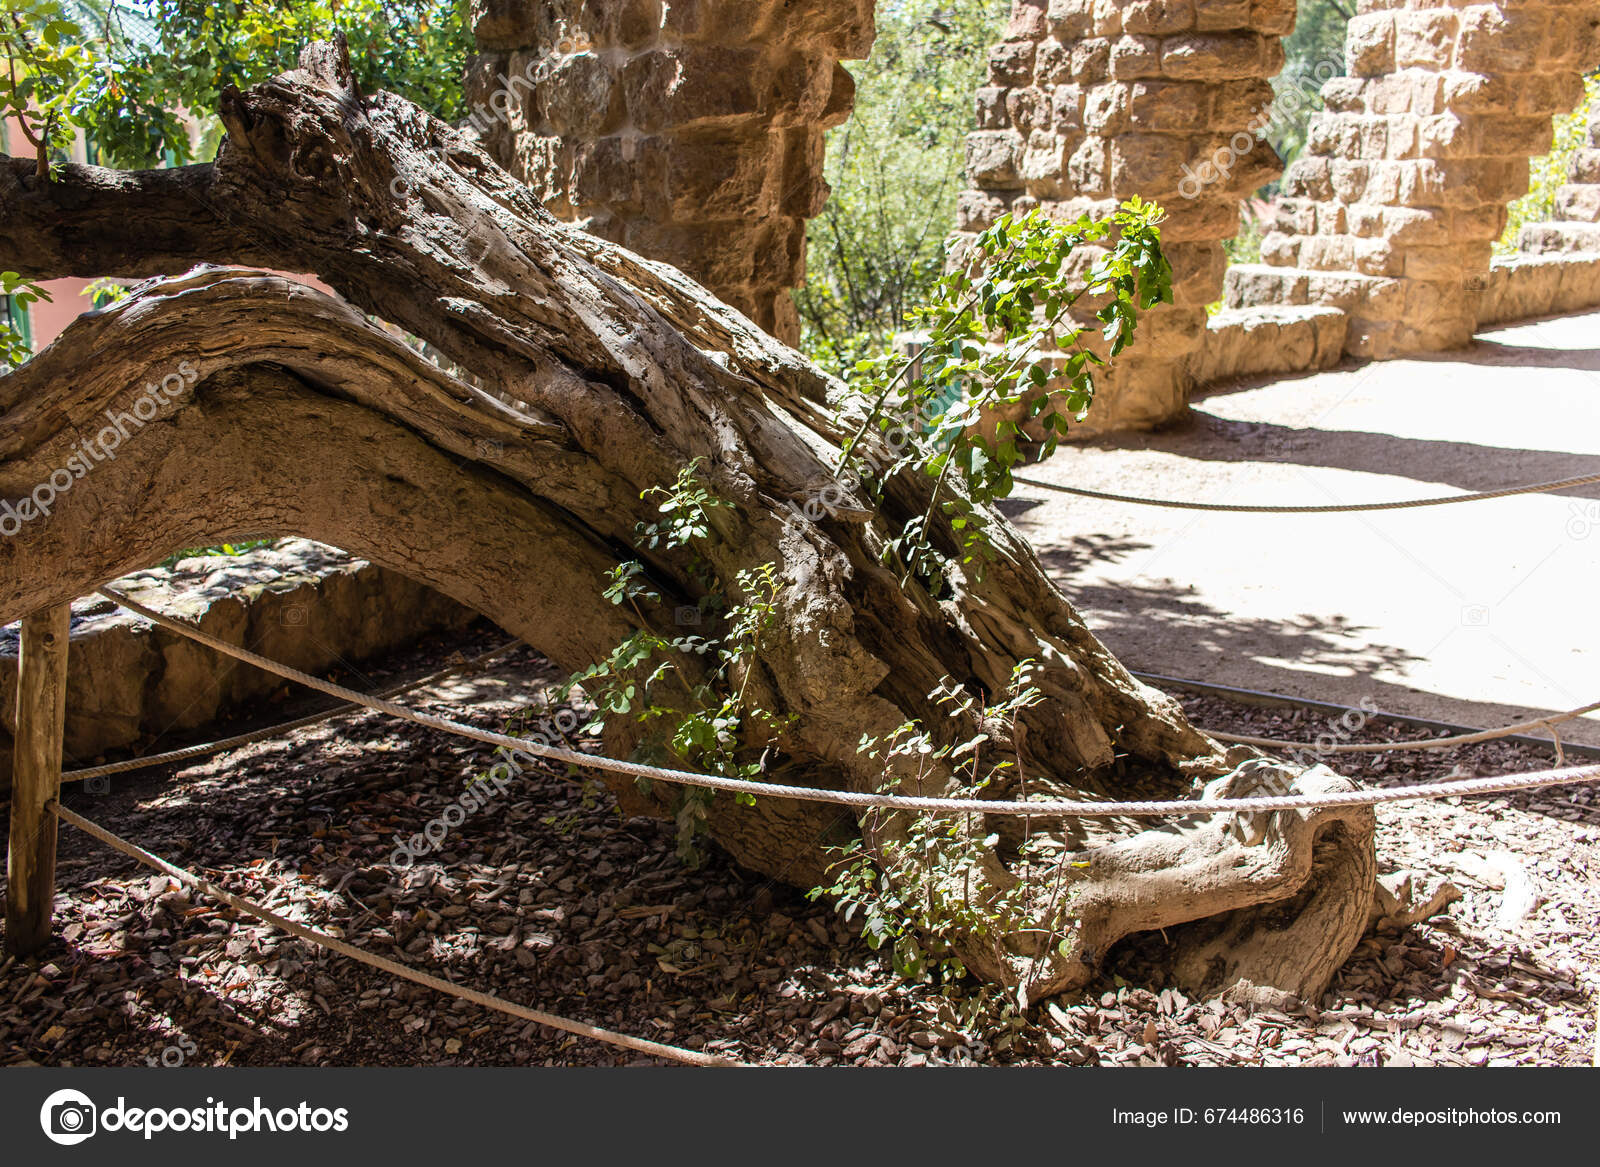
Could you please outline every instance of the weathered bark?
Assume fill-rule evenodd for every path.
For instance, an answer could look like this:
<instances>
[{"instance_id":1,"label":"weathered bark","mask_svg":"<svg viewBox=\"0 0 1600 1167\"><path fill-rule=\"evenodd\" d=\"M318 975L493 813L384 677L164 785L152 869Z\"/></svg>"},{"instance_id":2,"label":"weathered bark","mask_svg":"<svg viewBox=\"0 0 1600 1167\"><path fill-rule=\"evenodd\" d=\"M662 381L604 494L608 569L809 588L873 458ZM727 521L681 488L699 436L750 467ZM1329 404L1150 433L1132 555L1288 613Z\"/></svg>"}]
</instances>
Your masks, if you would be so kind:
<instances>
[{"instance_id":1,"label":"weathered bark","mask_svg":"<svg viewBox=\"0 0 1600 1167\"><path fill-rule=\"evenodd\" d=\"M971 731L928 696L947 677L979 697L999 694L1018 661L1036 659L1043 703L1023 712L1013 748L1030 793L1174 796L1235 785L1222 749L1188 724L1173 700L1136 682L1088 631L1024 542L999 514L986 515L995 555L980 580L952 566L952 588L938 599L878 565L884 545L929 503L929 483L912 473L895 477L876 511L865 500L815 524L790 511L824 484L859 416L835 382L678 273L555 222L481 151L401 98L356 95L339 52L316 45L296 71L222 103L229 134L215 167L189 170L163 202L156 179L64 166L49 185L13 166L0 175L0 264L39 276L166 271L178 264L235 259L318 274L351 303L260 273L211 269L146 285L125 303L78 321L56 344L0 383L0 498L21 499L152 384L178 371L193 382L55 501L54 511L0 542L0 621L64 600L181 547L248 531L298 535L333 543L425 582L482 611L569 670L602 658L641 619L669 631L676 606L696 602L704 586L680 554L644 556L661 602L636 614L601 597L602 573L634 552L634 525L653 509L639 495L702 457L706 481L725 499L704 557L718 580L770 561L785 585L747 686L754 705L793 718L768 766L773 780L856 790L878 789L884 773L856 744L914 718L943 737ZM1068 843L1070 895L1057 896L1049 880L1027 892L1037 930L1020 929L998 949L973 937L961 950L973 970L1040 995L1083 983L1109 946L1126 933L1201 921L1230 931L1231 955L1218 965L1211 935L1174 954L1192 982L1249 982L1312 997L1355 944L1371 898L1371 813L1328 811L1275 815L1245 835L1221 820L1032 822ZM715 799L711 832L743 864L807 887L823 873L823 845L855 833L848 815L764 798L753 809ZM492 392L473 387L418 357L350 304L421 336ZM1016 882L1005 858L1019 828L1010 820L986 869L993 888ZM624 752L636 744L627 726L613 723L606 746ZM1343 780L1317 769L1300 784L1344 788ZM188 188L207 198L187 233ZM1041 952L1040 937L1059 930L1067 944ZM146 238L135 212L164 225ZM1278 904L1272 916L1225 915ZM1015 777L986 793L1016 796Z\"/></svg>"}]
</instances>

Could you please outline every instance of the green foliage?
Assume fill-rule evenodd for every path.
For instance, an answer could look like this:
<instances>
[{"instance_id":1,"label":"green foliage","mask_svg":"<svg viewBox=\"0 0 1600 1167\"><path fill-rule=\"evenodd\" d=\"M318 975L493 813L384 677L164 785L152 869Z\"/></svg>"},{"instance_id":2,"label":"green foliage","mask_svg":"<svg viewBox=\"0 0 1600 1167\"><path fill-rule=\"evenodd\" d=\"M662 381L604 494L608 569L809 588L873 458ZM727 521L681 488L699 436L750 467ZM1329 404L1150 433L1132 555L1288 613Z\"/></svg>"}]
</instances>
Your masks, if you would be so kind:
<instances>
[{"instance_id":1,"label":"green foliage","mask_svg":"<svg viewBox=\"0 0 1600 1167\"><path fill-rule=\"evenodd\" d=\"M1530 192L1508 205L1506 228L1493 249L1497 255L1516 255L1518 238L1524 225L1556 218L1555 196L1560 187L1566 184L1570 165L1575 153L1585 145L1588 124L1600 110L1600 72L1585 77L1585 98L1572 113L1555 119L1552 148L1550 153L1530 160Z\"/></svg>"},{"instance_id":2,"label":"green foliage","mask_svg":"<svg viewBox=\"0 0 1600 1167\"><path fill-rule=\"evenodd\" d=\"M964 563L980 558L988 546L982 504L1010 493L1012 468L1024 460L1022 425L1043 418L1048 451L1070 425L1058 407L1081 417L1093 398L1095 371L1132 342L1140 312L1171 298L1171 271L1159 245L1160 209L1135 199L1105 219L1055 223L1039 213L1005 218L976 239L962 269L938 278L929 302L910 315L930 339L926 350L912 361L888 356L860 361L853 385L872 402L841 454L841 475L861 470L875 492L896 472L910 467L936 480L927 513L908 523L885 552L886 562L899 557L905 582L913 576L937 590L947 569L946 552L928 538L936 506L950 518ZM672 484L648 488L639 497L655 502L658 518L636 524L635 545L652 556L676 557L707 593L689 612L698 631L668 636L648 614L663 594L643 560L622 561L606 575L605 597L632 610L640 626L597 663L571 677L563 693L581 685L597 709L584 731L598 734L616 717L644 727L639 755L733 777L757 779L791 718L754 705L749 692L766 633L777 621L783 584L772 562L738 572L732 581L720 580L704 552L717 540L715 513L730 506L703 478L705 460L697 457L679 471ZM698 864L712 792L689 787L677 796L678 851L687 863ZM911 827L922 853L978 857L992 846L932 820ZM892 758L918 750L934 765L978 747L982 735L961 748L935 746L928 734L908 727L885 747ZM940 891L929 910L977 929L979 915L994 921L1021 906L971 901L970 881L961 911ZM875 462L878 443L862 443L870 429L901 430L911 417L916 436L886 464ZM1038 697L1019 677L1008 705L984 714L1014 713ZM898 952L909 962L919 923L904 923L894 937ZM954 718L973 714L973 701L950 690ZM881 870L874 886L887 896L898 872ZM1001 415L992 435L983 429L991 412ZM1091 329L1099 334L1098 352L1085 341ZM953 479L965 490L940 490ZM891 919L890 904L875 919Z\"/></svg>"},{"instance_id":3,"label":"green foliage","mask_svg":"<svg viewBox=\"0 0 1600 1167\"><path fill-rule=\"evenodd\" d=\"M944 267L944 242L952 228L966 135L975 125L974 92L982 82L988 48L999 39L1010 0L879 0L876 38L870 59L848 64L858 86L851 120L829 134L826 176L834 191L822 213L808 226L807 285L795 294L803 325L802 349L824 366L840 371L886 346L912 306L925 300Z\"/></svg>"},{"instance_id":4,"label":"green foliage","mask_svg":"<svg viewBox=\"0 0 1600 1167\"><path fill-rule=\"evenodd\" d=\"M749 706L748 692L762 638L777 620L777 602L783 586L771 562L736 573L731 598L714 591L694 610L698 616L721 612L707 635L689 634L667 637L646 627L632 633L602 661L571 676L559 694L563 700L573 687L582 687L597 708L582 730L599 734L613 717L631 719L648 728L641 752L710 772L750 779L760 776L769 749L790 720ZM697 458L681 470L672 486L646 489L640 499L657 499L662 521L637 524L638 547L661 552L689 552L692 572L713 587L720 587L698 548L712 537L711 512L732 505L712 492L700 477L704 459ZM714 792L693 787L681 790L677 807L678 853L687 864L697 867L705 857L699 845ZM643 606L661 601L643 563L627 560L608 573L605 595L615 605L629 604L642 623L647 623ZM753 806L753 796L740 793L735 801Z\"/></svg>"},{"instance_id":5,"label":"green foliage","mask_svg":"<svg viewBox=\"0 0 1600 1167\"><path fill-rule=\"evenodd\" d=\"M344 32L359 84L366 90L389 88L450 121L465 115L461 78L472 43L463 0L425 0L404 3L387 0L150 0L138 5L97 0L0 0L0 54L8 58L9 72L0 79L0 108L20 120L29 143L42 157L67 146L77 128L88 134L103 164L124 167L187 162L214 151L219 138L214 112L218 93L226 86L244 88L293 67L306 42ZM182 111L203 119L199 145L191 141Z\"/></svg>"},{"instance_id":6,"label":"green foliage","mask_svg":"<svg viewBox=\"0 0 1600 1167\"><path fill-rule=\"evenodd\" d=\"M1324 107L1320 95L1321 84L1334 77L1347 74L1344 52L1346 30L1356 8L1354 0L1299 0L1294 32L1282 42L1286 66L1273 82L1275 100L1265 138L1287 166L1304 152L1310 118ZM1276 180L1260 190L1262 198L1276 194L1280 185Z\"/></svg>"},{"instance_id":7,"label":"green foliage","mask_svg":"<svg viewBox=\"0 0 1600 1167\"><path fill-rule=\"evenodd\" d=\"M238 557L258 548L272 545L274 539L253 539L234 544L230 543L180 550L163 561L160 566L170 568L186 558L207 557Z\"/></svg>"},{"instance_id":8,"label":"green foliage","mask_svg":"<svg viewBox=\"0 0 1600 1167\"><path fill-rule=\"evenodd\" d=\"M1263 221L1251 212L1250 203L1241 204L1238 232L1223 244L1230 263L1260 263L1261 246L1264 235Z\"/></svg>"},{"instance_id":9,"label":"green foliage","mask_svg":"<svg viewBox=\"0 0 1600 1167\"><path fill-rule=\"evenodd\" d=\"M890 352L858 362L851 386L872 400L866 417L842 451L840 473L851 473L863 437L874 424L884 431L904 430L910 418L921 437L873 480L862 476L873 489L909 463L936 480L927 515L910 523L885 552L886 564L898 557L907 574L919 577L936 593L942 587L943 556L928 540L935 506L949 517L960 541L959 556L964 565L981 560L988 546L982 505L1010 495L1014 469L1029 457L1024 427L1037 421L1044 431L1040 456L1047 456L1093 403L1095 371L1131 343L1140 311L1171 300L1171 269L1159 246L1160 208L1134 198L1108 218L1056 223L1035 209L1020 217L1006 216L978 236L961 269L942 275L925 303L908 316L925 339L920 355L910 360ZM1105 356L1086 343L1086 329L1074 312L1085 298L1101 305L1093 311ZM1077 252L1087 244L1097 247L1086 266ZM953 474L964 492L942 489Z\"/></svg>"},{"instance_id":10,"label":"green foliage","mask_svg":"<svg viewBox=\"0 0 1600 1167\"><path fill-rule=\"evenodd\" d=\"M1033 881L1025 877L1000 888L985 872L985 864L1000 842L998 834L984 834L981 817L874 811L868 815L864 836L851 846L834 849L841 859L832 866L833 883L812 889L808 896L833 900L847 922L858 921L869 947L887 950L897 974L911 980L960 978L967 972L955 949L955 939L991 945L996 963L1004 966L1012 955L1004 947L1004 937L1031 926L1028 897ZM886 793L925 793L927 783L950 771L963 779L961 797L978 798L994 780L1020 767L1020 756L987 758L992 739L981 731L958 743L940 745L921 725L908 721L882 739L863 737L859 752L883 763ZM929 697L950 710L951 718L969 724L1005 724L1014 742L1018 714L1043 699L1031 682L1033 661L1017 665L1003 700L979 710L976 699L947 680ZM1057 843L1026 830L1016 858L1024 869L1049 860ZM1071 902L1067 878L1071 865L1064 853L1053 862L1054 907ZM1062 942L1059 930L1045 936L1038 946L1045 953Z\"/></svg>"},{"instance_id":11,"label":"green foliage","mask_svg":"<svg viewBox=\"0 0 1600 1167\"><path fill-rule=\"evenodd\" d=\"M11 271L0 271L0 305L6 309L0 319L0 373L21 365L31 354L31 346L21 318L13 318L13 310L24 314L30 304L40 301L52 301L48 291L37 283Z\"/></svg>"}]
</instances>

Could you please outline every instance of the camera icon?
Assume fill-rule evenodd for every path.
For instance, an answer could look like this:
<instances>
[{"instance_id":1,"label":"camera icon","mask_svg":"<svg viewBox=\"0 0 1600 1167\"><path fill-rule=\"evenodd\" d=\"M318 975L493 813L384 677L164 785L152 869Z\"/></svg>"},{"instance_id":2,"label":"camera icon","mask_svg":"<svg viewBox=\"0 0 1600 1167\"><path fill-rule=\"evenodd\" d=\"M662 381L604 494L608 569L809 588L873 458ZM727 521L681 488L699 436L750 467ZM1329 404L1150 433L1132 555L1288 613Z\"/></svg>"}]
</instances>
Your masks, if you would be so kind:
<instances>
[{"instance_id":1,"label":"camera icon","mask_svg":"<svg viewBox=\"0 0 1600 1167\"><path fill-rule=\"evenodd\" d=\"M702 616L698 606L680 606L675 609L675 624L680 627L697 627L701 625Z\"/></svg>"},{"instance_id":2,"label":"camera icon","mask_svg":"<svg viewBox=\"0 0 1600 1167\"><path fill-rule=\"evenodd\" d=\"M93 1136L97 1129L97 1110L92 1100L80 1092L72 1089L63 1089L52 1093L41 1106L40 1121L43 1132L51 1141L60 1145L75 1145Z\"/></svg>"},{"instance_id":3,"label":"camera icon","mask_svg":"<svg viewBox=\"0 0 1600 1167\"><path fill-rule=\"evenodd\" d=\"M1477 604L1464 606L1461 611L1461 623L1463 627L1476 628L1481 628L1489 626L1491 618L1491 609L1486 605Z\"/></svg>"},{"instance_id":4,"label":"camera icon","mask_svg":"<svg viewBox=\"0 0 1600 1167\"><path fill-rule=\"evenodd\" d=\"M308 610L303 604L286 605L280 612L280 625L287 627L304 627L308 622Z\"/></svg>"},{"instance_id":5,"label":"camera icon","mask_svg":"<svg viewBox=\"0 0 1600 1167\"><path fill-rule=\"evenodd\" d=\"M109 775L96 775L84 779L82 788L86 793L94 795L105 795L110 793L111 786Z\"/></svg>"},{"instance_id":6,"label":"camera icon","mask_svg":"<svg viewBox=\"0 0 1600 1167\"><path fill-rule=\"evenodd\" d=\"M496 441L480 440L476 442L476 450L481 457L496 458L502 456L504 451L504 443Z\"/></svg>"}]
</instances>

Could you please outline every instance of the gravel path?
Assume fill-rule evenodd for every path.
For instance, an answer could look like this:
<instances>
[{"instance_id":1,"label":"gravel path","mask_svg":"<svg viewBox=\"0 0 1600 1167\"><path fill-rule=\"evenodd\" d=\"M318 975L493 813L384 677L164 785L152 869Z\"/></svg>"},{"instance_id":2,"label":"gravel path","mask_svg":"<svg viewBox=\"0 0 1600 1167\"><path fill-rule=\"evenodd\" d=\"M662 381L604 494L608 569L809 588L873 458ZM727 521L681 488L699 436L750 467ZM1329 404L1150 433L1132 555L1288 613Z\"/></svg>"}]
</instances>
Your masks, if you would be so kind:
<instances>
[{"instance_id":1,"label":"gravel path","mask_svg":"<svg viewBox=\"0 0 1600 1167\"><path fill-rule=\"evenodd\" d=\"M1595 1054L1595 1005L1600 996L1600 811L1593 786L1526 795L1379 808L1380 856L1387 873L1409 870L1427 891L1447 877L1462 897L1429 923L1372 931L1317 1008L1294 1015L1202 1002L1145 987L1162 958L1159 934L1125 942L1089 990L1003 1021L975 1019L967 989L903 984L830 910L717 857L694 873L679 865L669 824L621 817L607 793L552 772L529 772L500 803L471 816L407 870L389 864L395 837L419 833L489 761L486 748L362 714L186 767L114 779L109 792L71 791L67 805L186 867L213 870L227 886L390 957L538 1008L647 1037L767 1064L1304 1064L1589 1065ZM446 1065L615 1064L634 1055L511 1021L325 954L204 900L64 827L60 851L58 937L38 961L0 963L0 1065ZM546 663L524 649L486 673L428 690L429 706L494 728L558 679ZM1549 767L1551 751L1490 743L1441 755L1341 756L1335 768L1370 784ZM1329 728L1319 716L1185 697L1196 720L1218 730L1310 740ZM424 673L457 652L470 657L499 642L499 632L482 627L460 644L426 644L369 680L376 685ZM283 694L244 729L297 716L305 707ZM1380 740L1387 730L1375 721L1352 740Z\"/></svg>"}]
</instances>

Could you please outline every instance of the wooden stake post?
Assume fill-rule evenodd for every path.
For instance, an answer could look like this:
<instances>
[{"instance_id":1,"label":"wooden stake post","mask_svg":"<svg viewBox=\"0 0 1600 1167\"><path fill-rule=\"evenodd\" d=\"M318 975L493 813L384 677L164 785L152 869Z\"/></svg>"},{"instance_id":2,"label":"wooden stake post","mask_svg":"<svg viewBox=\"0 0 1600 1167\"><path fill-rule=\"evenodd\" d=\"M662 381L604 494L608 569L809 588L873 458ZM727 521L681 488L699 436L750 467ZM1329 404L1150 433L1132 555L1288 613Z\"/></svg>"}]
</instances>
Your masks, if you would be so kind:
<instances>
[{"instance_id":1,"label":"wooden stake post","mask_svg":"<svg viewBox=\"0 0 1600 1167\"><path fill-rule=\"evenodd\" d=\"M36 952L48 942L52 916L58 821L45 805L59 793L62 760L71 605L64 604L29 615L22 622L11 800L6 915L7 949L21 956Z\"/></svg>"}]
</instances>

